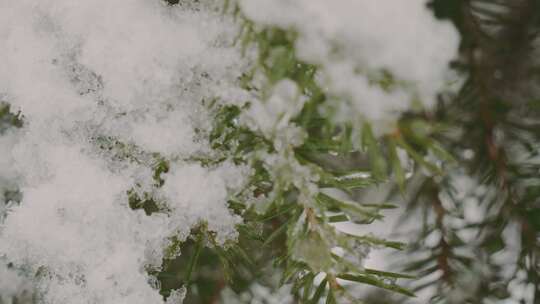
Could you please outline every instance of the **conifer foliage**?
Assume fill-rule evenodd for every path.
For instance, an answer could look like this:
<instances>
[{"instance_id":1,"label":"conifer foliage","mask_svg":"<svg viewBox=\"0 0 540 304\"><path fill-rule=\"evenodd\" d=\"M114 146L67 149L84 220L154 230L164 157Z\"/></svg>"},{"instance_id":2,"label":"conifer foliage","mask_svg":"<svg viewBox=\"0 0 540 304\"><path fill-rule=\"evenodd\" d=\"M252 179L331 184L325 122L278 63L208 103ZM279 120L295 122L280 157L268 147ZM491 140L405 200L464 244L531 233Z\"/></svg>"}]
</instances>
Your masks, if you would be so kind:
<instances>
[{"instance_id":1,"label":"conifer foliage","mask_svg":"<svg viewBox=\"0 0 540 304\"><path fill-rule=\"evenodd\" d=\"M296 303L514 303L537 304L540 300L540 140L539 101L540 3L535 0L331 0L84 0L0 1L0 304L29 303L63 304ZM380 226L396 226L399 233L389 233ZM373 256L385 261L374 266Z\"/></svg>"}]
</instances>

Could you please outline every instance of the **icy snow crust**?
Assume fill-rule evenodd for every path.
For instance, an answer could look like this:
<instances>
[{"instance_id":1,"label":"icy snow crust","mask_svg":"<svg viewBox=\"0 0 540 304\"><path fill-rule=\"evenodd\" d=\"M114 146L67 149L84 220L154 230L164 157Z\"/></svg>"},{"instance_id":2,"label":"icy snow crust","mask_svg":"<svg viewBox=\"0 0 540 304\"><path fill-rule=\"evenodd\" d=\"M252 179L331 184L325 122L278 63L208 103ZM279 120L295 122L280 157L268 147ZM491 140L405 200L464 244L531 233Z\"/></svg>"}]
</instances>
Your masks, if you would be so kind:
<instances>
[{"instance_id":1,"label":"icy snow crust","mask_svg":"<svg viewBox=\"0 0 540 304\"><path fill-rule=\"evenodd\" d=\"M301 111L306 98L293 81L285 79L276 84L268 100L259 100L256 93L241 89L238 79L252 64L233 43L240 31L237 24L216 9L221 3L207 1L170 7L158 0L104 0L82 1L60 0L0 0L0 97L25 116L23 129L12 129L0 136L0 195L7 189L20 189L23 195L21 203L0 204L0 262L10 262L37 278L36 287L43 303L59 304L96 303L113 304L164 303L146 270L159 267L170 237L187 238L192 227L206 221L220 244L236 238L235 225L242 221L227 209L226 199L244 186L250 169L227 162L205 168L192 158L213 156L207 140L212 119L204 102L213 101L240 105L250 101L252 106L242 116L242 123L273 140L278 153L267 155L265 161L271 172L309 194L316 193L316 177L298 163L290 152L303 141L305 134L289 121ZM436 22L424 6L425 1L319 0L241 0L241 7L246 16L261 26L275 26L298 31L296 46L299 59L319 66L321 86L332 100L321 110L337 121L357 121L359 117L374 124L377 130L385 132L400 113L410 108L416 98L425 107L433 105L436 91L443 85L448 62L454 56L457 45L457 35L450 25ZM128 204L128 192L151 197L167 210L147 216L142 210L131 210ZM24 286L20 273L1 267L0 272L0 293L10 295ZM405 85L389 90L371 84L368 75L386 69ZM153 170L161 158L170 161L169 171L161 175L163 186L158 188ZM181 301L185 293L181 290L167 302Z\"/></svg>"}]
</instances>

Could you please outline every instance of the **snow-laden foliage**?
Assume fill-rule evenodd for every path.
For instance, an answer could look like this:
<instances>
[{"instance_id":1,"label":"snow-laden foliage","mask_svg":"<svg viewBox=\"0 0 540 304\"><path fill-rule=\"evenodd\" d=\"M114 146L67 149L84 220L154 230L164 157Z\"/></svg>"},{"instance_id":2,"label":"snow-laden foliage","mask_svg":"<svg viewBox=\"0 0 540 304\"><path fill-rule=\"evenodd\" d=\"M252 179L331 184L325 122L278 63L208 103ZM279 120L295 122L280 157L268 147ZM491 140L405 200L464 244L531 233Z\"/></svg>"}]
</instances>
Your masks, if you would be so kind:
<instances>
[{"instance_id":1,"label":"snow-laden foliage","mask_svg":"<svg viewBox=\"0 0 540 304\"><path fill-rule=\"evenodd\" d=\"M324 179L318 170L298 160L295 149L309 139L309 133L295 120L310 99L302 84L288 78L274 79L260 70L256 54L262 47L248 37L270 27L294 32L294 58L318 68L314 82L330 100L316 109L335 123L352 123L356 131L365 121L373 124L377 134L390 132L399 114L417 107L431 108L446 80L447 67L457 48L457 33L448 25L434 20L423 1L262 1L240 0L240 12L232 13L220 3L199 0L172 6L157 0L110 1L29 0L5 1L0 1L0 99L9 104L12 113L20 112L21 126L6 128L0 139L0 199L6 202L0 205L0 259L12 266L0 269L0 295L9 297L29 288L22 280L32 281L41 303L164 303L150 272L161 269L161 260L183 254L170 248L188 238L193 229L203 229L211 235L208 246L220 246L236 240L243 217L229 209L229 199L241 198L260 211L291 188L298 190L298 204L306 209L297 216L315 226L314 200ZM295 259L326 272L336 267L326 261L331 252L312 253L313 246L331 245L364 252L369 247L334 236L333 230L322 225L289 246ZM263 149L255 146L248 152L226 144L214 144L225 132L216 135L216 109L242 109L235 123L271 143ZM273 189L261 196L246 193L251 179L262 167L274 183ZM180 289L168 296L167 304L182 300L186 290ZM343 209L357 210L346 202ZM298 224L289 233L302 229Z\"/></svg>"},{"instance_id":2,"label":"snow-laden foliage","mask_svg":"<svg viewBox=\"0 0 540 304\"><path fill-rule=\"evenodd\" d=\"M20 206L11 209L4 223L0 244L2 254L17 265L28 265L42 272L41 289L45 292L44 303L159 303L162 297L149 285L145 268L149 265L159 267L167 238L177 234L184 239L198 221L207 221L221 242L235 237L234 225L241 220L229 212L226 206L228 192L241 185L242 169L231 165L204 168L187 160L192 156L211 153L203 135L208 132L209 116L202 103L211 98L243 98L236 83L244 64L231 42L237 28L230 21L203 5L198 10L171 8L158 1L84 1L31 1L3 2L0 16L1 90L5 100L24 115L24 126L13 139L3 138L2 176L10 181L18 180L23 197ZM137 195L153 195L170 209L168 213L148 216L142 211L130 211L128 204L128 192L131 188ZM174 161L164 179L165 185L159 193L154 186L153 169L163 157Z\"/></svg>"},{"instance_id":3,"label":"snow-laden foliage","mask_svg":"<svg viewBox=\"0 0 540 304\"><path fill-rule=\"evenodd\" d=\"M459 36L451 24L435 20L425 6L426 0L403 1L311 0L288 1L284 0L266 0L262 1L242 0L240 5L248 17L255 21L256 25L279 27L283 29L292 29L296 32L295 51L298 59L319 66L318 83L334 102L329 104L324 114L333 116L337 121L358 122L365 120L372 122L378 133L391 131L399 114L413 107L419 108L424 107L431 108L435 103L437 93L449 84L448 64L456 55Z\"/></svg>"}]
</instances>

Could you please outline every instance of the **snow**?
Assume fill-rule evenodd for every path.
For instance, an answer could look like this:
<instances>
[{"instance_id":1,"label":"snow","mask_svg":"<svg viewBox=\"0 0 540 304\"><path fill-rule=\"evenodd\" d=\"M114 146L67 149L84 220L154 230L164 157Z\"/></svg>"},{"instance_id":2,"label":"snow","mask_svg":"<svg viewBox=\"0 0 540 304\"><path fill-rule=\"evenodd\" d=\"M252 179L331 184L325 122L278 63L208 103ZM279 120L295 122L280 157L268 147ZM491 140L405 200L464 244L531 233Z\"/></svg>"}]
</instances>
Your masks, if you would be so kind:
<instances>
[{"instance_id":1,"label":"snow","mask_svg":"<svg viewBox=\"0 0 540 304\"><path fill-rule=\"evenodd\" d=\"M287 131L291 125L290 120L300 113L305 101L305 97L301 95L295 82L288 79L284 79L279 82L273 87L273 91L269 98L264 102L250 104L250 108L245 114L246 123L251 126L252 129L259 130L265 135L270 138L276 137L279 133Z\"/></svg>"},{"instance_id":2,"label":"snow","mask_svg":"<svg viewBox=\"0 0 540 304\"><path fill-rule=\"evenodd\" d=\"M227 196L243 185L240 174L245 169L228 163L208 169L186 160L195 155L205 155L209 150L207 142L196 134L209 132L209 113L202 103L205 99L225 97L235 99L245 95L236 82L245 65L238 50L232 46L233 35L237 30L233 22L215 12L209 3L194 4L192 8L170 7L161 2L140 0L75 2L71 1L0 1L0 95L24 116L24 127L19 131L9 131L1 137L0 188L19 188L23 195L20 205L10 204L0 230L0 256L17 266L27 267L31 273L40 271L37 287L42 303L163 303L162 297L149 283L151 279L145 270L148 266L158 268L169 237L187 238L192 228L202 222L208 222L208 229L215 232L218 243L236 239L235 225L241 221L227 209ZM147 216L142 210L129 209L127 195L129 189L164 200L168 210ZM162 190L152 184L152 169L156 163L156 154L171 164ZM2 286L1 294L10 294L14 284ZM179 293L174 301L180 302L182 297Z\"/></svg>"},{"instance_id":3,"label":"snow","mask_svg":"<svg viewBox=\"0 0 540 304\"><path fill-rule=\"evenodd\" d=\"M186 296L187 290L183 285L182 288L177 290L172 290L170 295L167 299L166 304L181 304Z\"/></svg>"},{"instance_id":4,"label":"snow","mask_svg":"<svg viewBox=\"0 0 540 304\"><path fill-rule=\"evenodd\" d=\"M0 263L0 278L2 278L0 281L0 302L2 303L13 304L13 298L16 297L22 300L31 296L32 291L32 287L30 281L23 277L19 272L8 266L3 263Z\"/></svg>"},{"instance_id":5,"label":"snow","mask_svg":"<svg viewBox=\"0 0 540 304\"><path fill-rule=\"evenodd\" d=\"M448 66L450 61L456 57L459 43L459 36L455 28L449 23L437 21L426 7L426 0L403 1L397 0L378 1L362 0L299 0L295 1L281 0L241 0L240 4L246 15L260 25L275 26L285 29L292 29L298 32L295 48L297 56L304 61L318 66L320 70L320 85L335 102L329 104L328 115L335 115L335 119L354 123L361 118L372 123L378 134L389 132L400 113L421 106L429 110L435 104L437 92L445 87L451 76ZM389 89L375 83L384 79L384 72L388 72L393 76L395 83Z\"/></svg>"},{"instance_id":6,"label":"snow","mask_svg":"<svg viewBox=\"0 0 540 304\"><path fill-rule=\"evenodd\" d=\"M202 220L208 221L208 228L212 231L218 231L217 242L223 244L226 239L235 239L237 235L235 225L241 222L241 218L230 213L225 203L227 200L227 181L242 180L242 171L238 170L236 174L230 171L235 168L221 167L215 170L209 171L199 165L182 165L184 166L173 167L170 174L164 174L165 184L162 190L164 196L169 203L169 207L173 210L173 218L171 222L180 225L179 229L186 225L193 227ZM226 176L221 171L225 168L229 170ZM215 204L215 202L222 202L222 204Z\"/></svg>"},{"instance_id":7,"label":"snow","mask_svg":"<svg viewBox=\"0 0 540 304\"><path fill-rule=\"evenodd\" d=\"M284 79L274 85L268 98L261 99L240 85L239 77L253 67L250 55L244 56L234 42L241 30L231 15L223 15L215 1L192 1L184 5L169 6L158 0L112 0L72 1L66 0L0 1L0 98L23 115L24 127L0 133L0 259L37 275L35 284L41 303L68 304L165 303L146 271L147 267L158 268L170 238L175 235L181 241L188 237L192 229L205 222L219 245L237 238L235 226L243 220L227 208L227 200L245 186L251 168L227 162L207 166L192 159L214 156L207 139L212 124L207 102L214 100L221 104L251 105L242 115L242 123L270 138L277 153L259 155L279 186L300 188L300 201L306 204L317 191L317 175L294 159L293 148L303 142L306 133L290 121L301 111L306 99L292 80ZM403 1L313 0L241 0L243 14L261 26L270 25L294 29L300 33L295 48L300 59L318 66L320 84L333 102L320 110L332 112L336 121L371 121L383 133L402 111L410 109L417 97L427 109L434 104L436 91L444 86L448 61L455 55L458 36L449 25L435 21L425 8L423 0ZM131 210L128 203L129 190L154 199L163 209L148 216L141 210ZM28 286L2 264L0 268L0 294L9 296ZM389 90L373 85L371 79L381 69L388 70L401 84ZM170 169L162 174L163 187L156 185L153 169L163 159ZM19 189L23 201L4 204L4 191ZM180 303L186 292L181 288L166 303Z\"/></svg>"}]
</instances>

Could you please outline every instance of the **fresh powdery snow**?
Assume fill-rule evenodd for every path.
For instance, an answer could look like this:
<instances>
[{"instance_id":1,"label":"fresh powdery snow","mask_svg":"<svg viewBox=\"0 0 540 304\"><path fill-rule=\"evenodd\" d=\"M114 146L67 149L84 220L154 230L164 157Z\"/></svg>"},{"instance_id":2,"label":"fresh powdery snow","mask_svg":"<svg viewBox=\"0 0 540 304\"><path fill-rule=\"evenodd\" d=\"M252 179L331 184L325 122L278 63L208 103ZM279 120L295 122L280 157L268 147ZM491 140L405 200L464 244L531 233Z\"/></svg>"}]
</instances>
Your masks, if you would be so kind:
<instances>
[{"instance_id":1,"label":"fresh powdery snow","mask_svg":"<svg viewBox=\"0 0 540 304\"><path fill-rule=\"evenodd\" d=\"M337 101L328 105L332 108L328 113L335 113L335 119L346 121L371 121L378 133L389 131L399 114L413 107L432 107L436 100L436 94L454 77L448 74L448 63L456 56L459 39L458 31L449 23L437 21L426 7L426 0L294 0L241 0L240 4L246 15L260 25L275 26L285 29L294 29L299 34L295 45L297 54L301 60L319 66L320 86ZM379 80L385 80L386 72L390 72L393 77L393 85L384 88L373 84Z\"/></svg>"},{"instance_id":2,"label":"fresh powdery snow","mask_svg":"<svg viewBox=\"0 0 540 304\"><path fill-rule=\"evenodd\" d=\"M61 304L93 303L108 304L165 303L146 270L160 268L165 248L173 235L182 240L188 237L192 228L204 221L220 245L237 237L235 225L242 221L227 208L227 197L243 188L250 169L226 161L219 165L203 166L193 158L213 155L207 137L211 127L211 115L204 103L213 100L230 104L253 103L242 119L247 126L270 137L294 127L287 122L302 109L304 98L292 81L284 80L276 85L273 96L267 101L258 99L257 93L243 90L238 78L254 64L234 43L240 32L240 24L231 16L222 13L220 1L191 1L187 4L171 6L159 0L102 0L82 1L60 0L0 0L0 99L22 114L23 127L6 130L0 137L0 201L9 200L3 196L7 190L19 190L23 196L20 203L10 201L0 204L0 301L35 288L42 303ZM373 122L383 133L400 113L411 108L414 100L426 107L433 105L436 93L445 83L448 63L456 53L458 35L448 24L436 21L421 0L241 0L239 4L245 16L261 26L269 25L295 29L299 34L296 46L299 58L320 67L320 84L335 101L336 120L353 120L357 117ZM147 215L142 209L131 210L128 203L128 193L149 196L164 206L164 211ZM376 78L381 69L391 71L400 85L388 91L370 84L369 74ZM168 172L160 175L163 187L157 187L153 170L163 158L170 163ZM293 132L282 140L298 145L302 140L302 132ZM186 290L178 290L166 303L181 302ZM282 163L278 155L269 155L267 163Z\"/></svg>"},{"instance_id":3,"label":"fresh powdery snow","mask_svg":"<svg viewBox=\"0 0 540 304\"><path fill-rule=\"evenodd\" d=\"M43 303L161 303L163 298L151 286L145 268L149 266L159 267L168 236L188 237L191 227L204 220L220 242L236 238L234 225L241 221L226 208L227 193L242 184L231 185L227 178L241 181L243 169L228 164L209 169L184 161L193 155L208 153L207 141L194 130L207 131L209 118L201 100L218 97L241 98L236 81L244 69L239 53L230 43L238 30L229 20L205 5L195 8L170 7L159 1L136 0L124 1L0 1L0 91L15 111L20 110L24 117L24 127L2 137L1 181L18 181L23 197L20 207L11 206L0 233L0 255L10 262L40 273L38 287L43 293ZM166 175L163 190L153 195L166 200L170 214L157 213L148 217L142 210L132 211L128 207L127 191L134 188L138 191L154 192L151 168L156 165L153 152L175 161ZM137 160L126 159L119 154L117 142L129 144ZM0 286L9 289L18 281L5 282L2 275ZM105 145L112 147L110 151L100 149Z\"/></svg>"}]
</instances>

